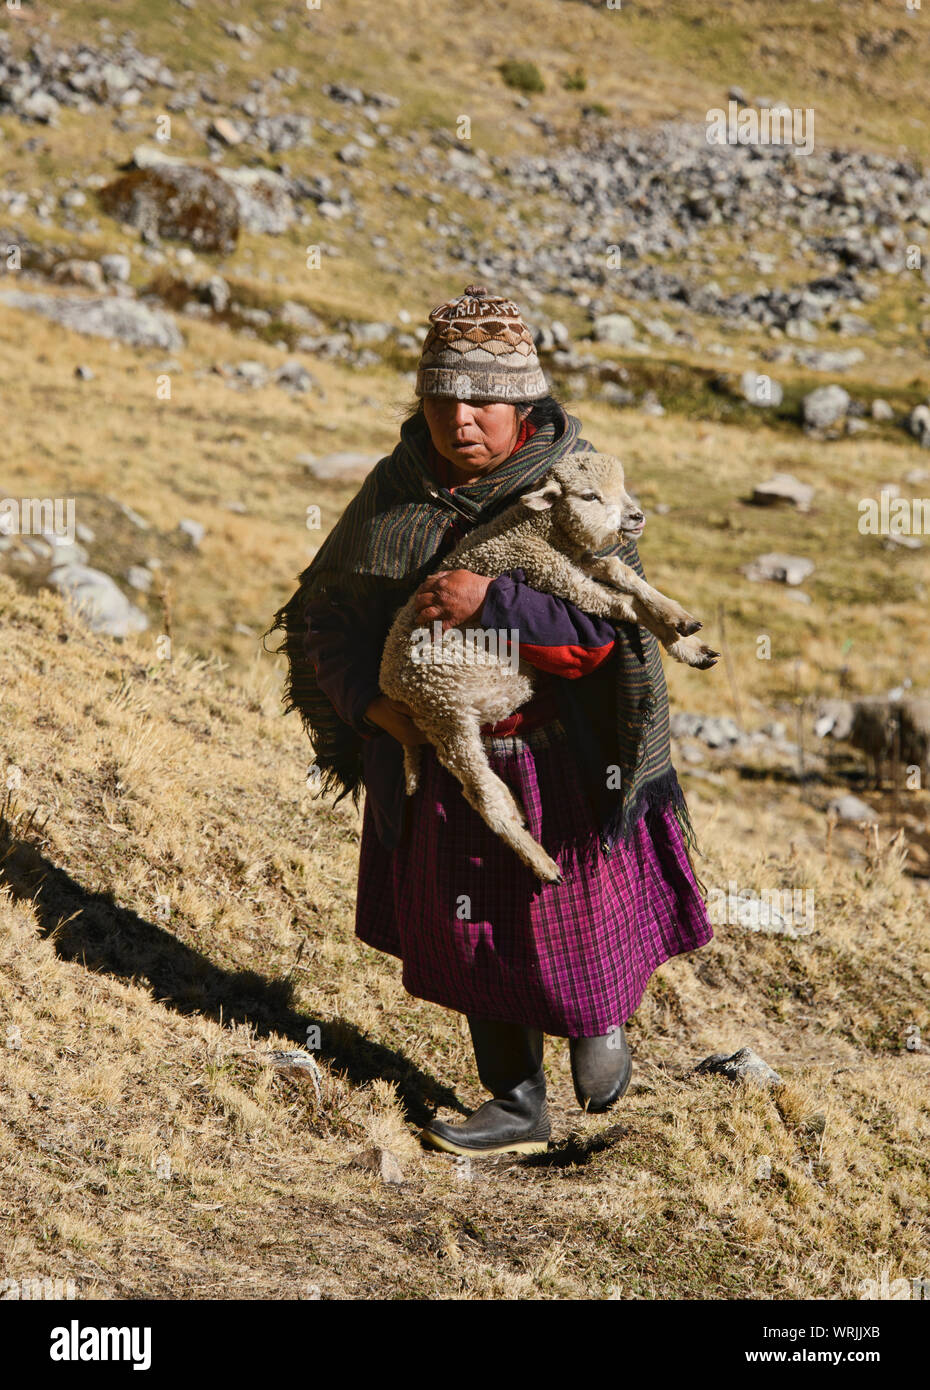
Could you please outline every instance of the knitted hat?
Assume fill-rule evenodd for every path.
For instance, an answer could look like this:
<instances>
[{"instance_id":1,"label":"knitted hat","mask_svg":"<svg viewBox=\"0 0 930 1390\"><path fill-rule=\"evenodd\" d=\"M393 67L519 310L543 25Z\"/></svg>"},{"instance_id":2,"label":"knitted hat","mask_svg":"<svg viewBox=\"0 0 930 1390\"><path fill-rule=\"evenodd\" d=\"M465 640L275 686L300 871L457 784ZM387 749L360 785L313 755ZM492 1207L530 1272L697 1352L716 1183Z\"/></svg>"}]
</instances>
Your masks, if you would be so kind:
<instances>
[{"instance_id":1,"label":"knitted hat","mask_svg":"<svg viewBox=\"0 0 930 1390\"><path fill-rule=\"evenodd\" d=\"M550 389L540 365L530 331L523 320L517 305L511 300L490 294L484 286L469 284L461 297L442 304L429 313L430 327L419 362L415 390L415 395L512 402L536 400L548 394Z\"/></svg>"}]
</instances>

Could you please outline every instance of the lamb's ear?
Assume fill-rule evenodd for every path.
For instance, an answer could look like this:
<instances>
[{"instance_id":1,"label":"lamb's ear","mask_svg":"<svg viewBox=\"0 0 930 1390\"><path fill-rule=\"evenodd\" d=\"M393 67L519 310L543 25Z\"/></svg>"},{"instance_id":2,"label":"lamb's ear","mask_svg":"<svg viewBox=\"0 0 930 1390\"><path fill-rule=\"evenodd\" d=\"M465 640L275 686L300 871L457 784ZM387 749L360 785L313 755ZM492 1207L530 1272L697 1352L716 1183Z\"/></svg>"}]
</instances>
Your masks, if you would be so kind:
<instances>
[{"instance_id":1,"label":"lamb's ear","mask_svg":"<svg viewBox=\"0 0 930 1390\"><path fill-rule=\"evenodd\" d=\"M537 491L523 494L519 499L522 505L531 510L544 510L551 507L556 500L562 496L562 486L556 479L550 479Z\"/></svg>"}]
</instances>

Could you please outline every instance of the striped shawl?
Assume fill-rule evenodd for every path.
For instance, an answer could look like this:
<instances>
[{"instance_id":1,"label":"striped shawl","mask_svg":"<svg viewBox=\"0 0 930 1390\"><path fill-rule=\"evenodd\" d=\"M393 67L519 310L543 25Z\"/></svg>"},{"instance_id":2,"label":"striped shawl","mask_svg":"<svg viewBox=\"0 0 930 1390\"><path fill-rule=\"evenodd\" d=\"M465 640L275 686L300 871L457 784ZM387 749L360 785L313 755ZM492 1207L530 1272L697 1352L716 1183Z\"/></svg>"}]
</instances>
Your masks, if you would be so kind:
<instances>
[{"instance_id":1,"label":"striped shawl","mask_svg":"<svg viewBox=\"0 0 930 1390\"><path fill-rule=\"evenodd\" d=\"M538 483L558 460L569 452L594 450L580 434L580 421L566 413L564 428L552 423L541 426L516 453L482 479L456 487L453 495L437 483L429 468L429 435L422 414L404 422L396 449L375 466L300 578L298 589L276 615L269 632L281 631L288 668L284 699L286 713L297 709L313 745L323 791L340 791L337 800L350 793L357 808L362 786L362 738L339 717L318 685L305 651L306 604L310 599L364 600L374 627L362 639L383 642L396 611L439 562L450 521L463 515L476 525L485 523ZM617 622L617 639L608 661L581 680L556 682L561 718L569 731L600 828L598 844L606 856L643 816L671 805L691 847L694 836L684 797L670 758L668 700L658 641L646 628ZM599 555L616 554L643 576L635 542L627 541L602 548Z\"/></svg>"}]
</instances>

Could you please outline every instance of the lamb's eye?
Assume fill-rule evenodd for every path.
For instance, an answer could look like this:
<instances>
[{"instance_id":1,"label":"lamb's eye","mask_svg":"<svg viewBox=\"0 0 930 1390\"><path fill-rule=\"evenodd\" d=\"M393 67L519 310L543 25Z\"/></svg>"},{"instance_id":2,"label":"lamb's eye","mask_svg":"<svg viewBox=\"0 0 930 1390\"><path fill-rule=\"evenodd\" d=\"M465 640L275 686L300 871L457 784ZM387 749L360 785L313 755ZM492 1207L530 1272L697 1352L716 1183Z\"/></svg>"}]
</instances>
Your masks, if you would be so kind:
<instances>
[{"instance_id":1,"label":"lamb's eye","mask_svg":"<svg viewBox=\"0 0 930 1390\"><path fill-rule=\"evenodd\" d=\"M601 500L598 494L594 492L587 492L579 495L581 500Z\"/></svg>"}]
</instances>

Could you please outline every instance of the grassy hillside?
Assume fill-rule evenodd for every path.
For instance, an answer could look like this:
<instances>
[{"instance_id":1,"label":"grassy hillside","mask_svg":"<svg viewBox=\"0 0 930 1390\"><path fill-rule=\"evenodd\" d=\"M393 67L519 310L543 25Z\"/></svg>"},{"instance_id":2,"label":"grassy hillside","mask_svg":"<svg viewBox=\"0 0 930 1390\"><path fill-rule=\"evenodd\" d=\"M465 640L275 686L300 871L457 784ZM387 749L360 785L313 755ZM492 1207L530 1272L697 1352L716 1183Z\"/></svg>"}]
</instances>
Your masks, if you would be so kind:
<instances>
[{"instance_id":1,"label":"grassy hillside","mask_svg":"<svg viewBox=\"0 0 930 1390\"><path fill-rule=\"evenodd\" d=\"M0 580L0 717L16 790L3 813L0 948L5 984L0 1014L2 1272L74 1280L80 1297L857 1297L862 1278L917 1277L927 1268L928 1052L906 1050L909 1027L930 1028L925 900L885 843L860 866L825 854L821 819L775 787L742 786L737 800L691 794L709 880L810 886L818 903L814 934L794 940L722 925L706 950L663 967L629 1031L637 1065L632 1091L607 1121L576 1111L563 1039L546 1044L557 1144L541 1159L476 1161L464 1172L449 1157L419 1150L414 1132L435 1107L460 1115L482 1098L459 1016L405 996L395 963L356 942L352 932L357 816L316 803L300 782L301 740L277 714L277 695L266 671L242 682L183 653L157 665L143 644L94 640L51 597L29 600ZM771 1094L688 1073L703 1055L748 1044L764 1055L785 1078ZM321 1094L272 1070L268 1052L304 1045L310 1025L320 1027ZM394 1187L347 1164L374 1143L399 1156L406 1182Z\"/></svg>"},{"instance_id":2,"label":"grassy hillside","mask_svg":"<svg viewBox=\"0 0 930 1390\"><path fill-rule=\"evenodd\" d=\"M327 176L351 193L355 212L330 221L315 212L279 238L244 232L233 255L183 255L101 215L93 196L168 110L169 88L146 89L135 107L62 108L53 126L27 124L0 109L0 229L26 240L29 289L74 294L45 276L55 259L129 253L133 289L172 310L186 341L171 357L68 332L34 314L0 305L1 497L75 497L91 563L123 582L128 566L160 561L145 635L122 643L91 635L28 571L0 581L0 909L0 1277L73 1279L80 1297L857 1298L861 1279L925 1277L930 1266L928 1046L930 1035L930 791L865 793L881 815L876 834L829 826L824 809L862 768L829 766L812 752L809 714L818 695L930 687L929 548L891 548L857 530L857 502L890 481L908 498L930 493L928 456L897 422L829 440L799 429L799 399L834 376L768 357L770 334L607 290L608 308L658 316L687 335L633 352L590 341L587 308L563 293L527 302L528 317L562 320L576 345L635 389L655 391L665 415L612 404L569 372L555 381L596 446L619 453L650 519L641 551L650 580L688 604L729 659L707 674L666 664L673 709L737 715L746 728L801 719L810 781L799 781L797 760L736 755L680 764L701 846L703 881L814 892L815 932L796 939L720 924L710 946L659 971L629 1030L637 1069L629 1096L606 1118L577 1112L564 1040L546 1042L555 1141L547 1156L460 1165L418 1147L416 1130L435 1111L464 1116L482 1099L464 1019L404 994L396 962L357 943L353 931L359 817L314 798L303 782L312 753L295 720L280 718L281 666L259 637L359 482L315 480L298 455L392 449L417 352L387 343L364 366L299 350L281 311L288 299L317 315L327 331L378 320L408 331L480 273L460 246L518 244L521 227L554 216L552 198L530 195L513 209L450 182L432 156L468 114L474 152L517 159L668 119L700 123L732 86L816 110L819 142L921 160L930 153L923 15L897 3L781 4L770 26L749 3L497 4L346 4L90 1L79 6L35 3L0 18L19 54L43 31L58 46L131 42L167 62L196 105L172 114L172 154L206 160L205 127L279 67L295 69L269 104L313 117L313 143L277 156L245 146L223 150L223 164L284 163L293 177ZM837 378L864 405L882 395L900 417L926 396L929 294L921 276L875 275L861 362ZM707 227L702 272L731 291L810 279L777 220L749 248L739 227ZM335 79L398 98L380 116L403 147L382 136L358 168L338 159L361 117L321 91ZM701 1057L749 1045L780 1071L784 1083L767 1093L691 1074ZM218 368L247 358L273 369L295 356L313 372L314 390L231 389ZM806 606L782 586L749 583L740 567L767 550L813 558ZM268 323L183 314L198 285L215 272ZM806 514L747 505L753 483L787 470L817 489ZM786 392L780 411L753 411L731 389L743 369L772 370ZM303 1046L318 1026L321 1091L274 1068L270 1053ZM395 1186L349 1164L372 1145L396 1153L406 1180ZM504 59L535 61L546 89L525 97L502 82ZM182 516L207 528L198 549L177 531ZM157 639L171 629L174 659L159 660ZM770 272L747 261L747 249L774 256ZM307 269L306 245L320 243L322 269Z\"/></svg>"}]
</instances>

